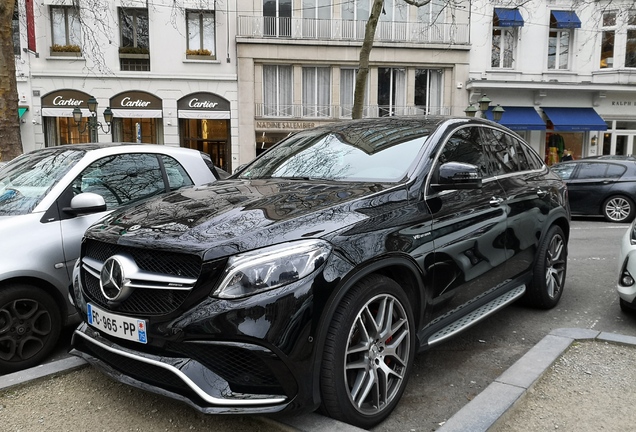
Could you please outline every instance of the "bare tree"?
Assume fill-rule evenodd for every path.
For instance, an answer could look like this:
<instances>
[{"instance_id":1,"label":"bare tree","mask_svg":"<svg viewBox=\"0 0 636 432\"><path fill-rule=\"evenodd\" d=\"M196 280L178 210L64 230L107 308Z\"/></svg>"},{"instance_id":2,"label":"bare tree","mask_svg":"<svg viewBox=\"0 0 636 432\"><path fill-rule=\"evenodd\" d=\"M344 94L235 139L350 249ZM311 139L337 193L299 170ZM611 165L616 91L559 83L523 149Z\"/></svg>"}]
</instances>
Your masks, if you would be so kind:
<instances>
[{"instance_id":1,"label":"bare tree","mask_svg":"<svg viewBox=\"0 0 636 432\"><path fill-rule=\"evenodd\" d=\"M373 43L378 22L384 6L384 0L374 0L370 15L366 25L364 38L359 57L359 69L356 78L354 97L354 103L352 111L352 118L357 119L362 118L364 100L364 96L369 70L369 60L371 51L373 47ZM406 3L416 7L420 7L428 4L433 0L402 0Z\"/></svg>"},{"instance_id":2,"label":"bare tree","mask_svg":"<svg viewBox=\"0 0 636 432\"><path fill-rule=\"evenodd\" d=\"M15 4L13 0L0 1L0 161L9 161L22 153L22 148L18 110L18 99L13 42L13 30L12 21Z\"/></svg>"}]
</instances>

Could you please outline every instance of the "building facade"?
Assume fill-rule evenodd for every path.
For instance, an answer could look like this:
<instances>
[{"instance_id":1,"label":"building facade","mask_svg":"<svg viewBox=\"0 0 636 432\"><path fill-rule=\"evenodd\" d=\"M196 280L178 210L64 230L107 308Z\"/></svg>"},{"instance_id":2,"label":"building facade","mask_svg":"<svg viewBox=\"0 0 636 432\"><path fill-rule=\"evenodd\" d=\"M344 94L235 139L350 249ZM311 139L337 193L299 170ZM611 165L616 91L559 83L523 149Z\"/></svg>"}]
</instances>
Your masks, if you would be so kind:
<instances>
[{"instance_id":1,"label":"building facade","mask_svg":"<svg viewBox=\"0 0 636 432\"><path fill-rule=\"evenodd\" d=\"M565 149L569 149L575 158L606 154L634 154L636 141L636 9L632 0L613 0L581 1L545 0L528 2L478 0L473 3L471 21L470 77L466 85L469 102L475 104L484 95L506 110L501 122L517 131L531 142L533 146L550 164L559 160Z\"/></svg>"},{"instance_id":2,"label":"building facade","mask_svg":"<svg viewBox=\"0 0 636 432\"><path fill-rule=\"evenodd\" d=\"M274 143L297 130L351 117L360 49L373 0L237 0L237 44L240 124L239 137L242 160L249 160ZM435 2L419 8L408 5L401 0L386 0L380 17L370 58L363 116L368 117L417 114L462 114L466 102L462 84L468 79L469 39L469 10Z\"/></svg>"},{"instance_id":3,"label":"building facade","mask_svg":"<svg viewBox=\"0 0 636 432\"><path fill-rule=\"evenodd\" d=\"M143 142L195 148L210 154L215 164L228 170L238 162L238 97L234 35L235 21L233 12L213 0L155 0L151 3L141 0L17 0L14 18L16 66L21 120L21 131L24 151L51 146L91 141L89 101L93 97L98 103L96 115L102 127L97 130L97 140L101 142ZM83 114L78 128L73 116L73 111L78 106ZM103 114L108 107L114 118L109 126L105 123Z\"/></svg>"},{"instance_id":4,"label":"building facade","mask_svg":"<svg viewBox=\"0 0 636 432\"><path fill-rule=\"evenodd\" d=\"M360 49L372 0L56 0L16 0L14 45L24 151L50 146L91 141L136 141L197 148L210 154L216 164L231 172L294 131L351 117ZM633 154L636 137L636 11L631 0L570 1L566 0L476 0L472 2L435 1L418 8L399 0L385 0L370 57L363 115L367 117L418 114L463 114L468 105L475 107L484 96L506 109L501 122L524 136L549 163L557 162L567 147L575 158L603 154ZM103 126L91 137L88 121L91 96L98 102L97 119ZM102 115L108 107L114 119L107 128ZM83 116L78 127L72 113L78 107Z\"/></svg>"}]
</instances>

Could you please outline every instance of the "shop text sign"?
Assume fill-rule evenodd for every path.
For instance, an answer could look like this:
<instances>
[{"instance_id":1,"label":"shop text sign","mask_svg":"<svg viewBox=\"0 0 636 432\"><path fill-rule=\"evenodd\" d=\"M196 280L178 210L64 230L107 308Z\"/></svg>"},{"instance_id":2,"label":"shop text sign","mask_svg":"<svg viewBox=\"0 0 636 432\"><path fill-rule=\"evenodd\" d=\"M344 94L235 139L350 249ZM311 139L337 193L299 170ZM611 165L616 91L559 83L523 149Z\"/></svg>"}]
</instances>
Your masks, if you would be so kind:
<instances>
[{"instance_id":1,"label":"shop text sign","mask_svg":"<svg viewBox=\"0 0 636 432\"><path fill-rule=\"evenodd\" d=\"M294 130L312 128L316 126L316 123L312 122L305 122L283 121L256 121L256 129L273 129Z\"/></svg>"},{"instance_id":2,"label":"shop text sign","mask_svg":"<svg viewBox=\"0 0 636 432\"><path fill-rule=\"evenodd\" d=\"M226 112L230 112L230 105L228 101L215 94L206 92L197 92L189 95L177 101L178 109L181 110L217 111Z\"/></svg>"},{"instance_id":3,"label":"shop text sign","mask_svg":"<svg viewBox=\"0 0 636 432\"><path fill-rule=\"evenodd\" d=\"M626 106L631 107L636 107L636 99L635 101L623 100L610 100L611 106L616 106L616 107L620 106L622 107Z\"/></svg>"}]
</instances>

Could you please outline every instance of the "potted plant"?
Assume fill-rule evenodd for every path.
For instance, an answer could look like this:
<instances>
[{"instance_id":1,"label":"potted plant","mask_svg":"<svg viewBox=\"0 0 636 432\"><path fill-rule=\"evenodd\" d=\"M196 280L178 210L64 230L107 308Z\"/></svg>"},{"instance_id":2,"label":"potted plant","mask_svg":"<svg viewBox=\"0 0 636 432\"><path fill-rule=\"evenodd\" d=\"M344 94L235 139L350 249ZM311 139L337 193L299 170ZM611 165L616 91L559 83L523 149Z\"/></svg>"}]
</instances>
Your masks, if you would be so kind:
<instances>
[{"instance_id":1,"label":"potted plant","mask_svg":"<svg viewBox=\"0 0 636 432\"><path fill-rule=\"evenodd\" d=\"M51 56L62 56L81 57L81 49L79 45L73 44L62 45L58 44L53 44L50 48L50 52Z\"/></svg>"},{"instance_id":2,"label":"potted plant","mask_svg":"<svg viewBox=\"0 0 636 432\"><path fill-rule=\"evenodd\" d=\"M210 50L206 49L187 49L186 52L186 58L189 59L208 60L212 60L216 57L212 55Z\"/></svg>"}]
</instances>

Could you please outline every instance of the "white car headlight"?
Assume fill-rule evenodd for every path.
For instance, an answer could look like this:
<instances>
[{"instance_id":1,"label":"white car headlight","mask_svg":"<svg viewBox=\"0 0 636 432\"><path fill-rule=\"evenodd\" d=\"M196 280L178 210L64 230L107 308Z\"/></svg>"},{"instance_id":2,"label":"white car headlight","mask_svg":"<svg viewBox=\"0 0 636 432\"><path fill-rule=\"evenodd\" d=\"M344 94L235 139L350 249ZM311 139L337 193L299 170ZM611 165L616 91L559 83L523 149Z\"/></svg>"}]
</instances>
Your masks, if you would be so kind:
<instances>
[{"instance_id":1,"label":"white car headlight","mask_svg":"<svg viewBox=\"0 0 636 432\"><path fill-rule=\"evenodd\" d=\"M305 240L281 244L247 252L233 256L228 261L223 278L218 288L214 291L213 296L227 299L240 298L276 288L302 279L320 267L326 260L331 251L331 246L326 242L319 240Z\"/></svg>"}]
</instances>

